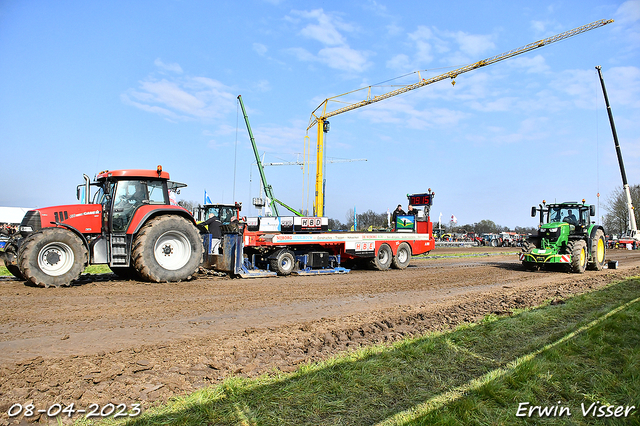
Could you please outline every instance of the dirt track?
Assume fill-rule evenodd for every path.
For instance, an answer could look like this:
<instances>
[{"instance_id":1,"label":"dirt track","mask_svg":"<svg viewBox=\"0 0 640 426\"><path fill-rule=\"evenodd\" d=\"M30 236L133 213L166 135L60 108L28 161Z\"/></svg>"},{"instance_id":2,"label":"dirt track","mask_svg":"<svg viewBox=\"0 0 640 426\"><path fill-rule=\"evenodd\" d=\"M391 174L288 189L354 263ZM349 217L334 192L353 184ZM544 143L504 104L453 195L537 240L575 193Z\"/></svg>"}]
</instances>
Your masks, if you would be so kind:
<instances>
[{"instance_id":1,"label":"dirt track","mask_svg":"<svg viewBox=\"0 0 640 426\"><path fill-rule=\"evenodd\" d=\"M609 259L619 261L619 269L575 275L557 271L524 272L515 254L500 254L504 250L482 247L473 249L436 249L429 258L413 259L410 267L403 271L353 271L347 275L233 280L222 277L202 276L195 281L172 284L152 284L117 280L111 275L86 277L84 282L69 288L32 288L9 278L0 279L0 425L9 423L7 412L14 403L27 404L46 409L55 402L83 407L94 404L142 402L143 406L217 382L231 374L253 376L275 369L290 371L303 362L322 359L339 351L373 343L397 340L406 335L448 328L460 323L474 321L489 313L504 313L513 308L531 306L549 299L560 298L598 288L621 278L640 275L640 251L612 250L606 254ZM446 255L474 250L478 256L455 258Z\"/></svg>"}]
</instances>

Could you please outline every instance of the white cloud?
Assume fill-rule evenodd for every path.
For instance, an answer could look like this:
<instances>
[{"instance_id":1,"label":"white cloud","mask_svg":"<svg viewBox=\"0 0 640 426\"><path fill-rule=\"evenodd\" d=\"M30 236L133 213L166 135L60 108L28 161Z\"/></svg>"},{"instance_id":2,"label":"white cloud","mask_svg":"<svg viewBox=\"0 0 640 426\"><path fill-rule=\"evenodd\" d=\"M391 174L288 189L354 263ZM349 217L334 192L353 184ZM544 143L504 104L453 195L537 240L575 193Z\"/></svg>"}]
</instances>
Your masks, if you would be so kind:
<instances>
[{"instance_id":1,"label":"white cloud","mask_svg":"<svg viewBox=\"0 0 640 426\"><path fill-rule=\"evenodd\" d=\"M607 69L603 67L602 71L606 86L608 95L613 109L613 103L626 106L633 108L640 108L640 68L631 66L625 67L615 67Z\"/></svg>"},{"instance_id":2,"label":"white cloud","mask_svg":"<svg viewBox=\"0 0 640 426\"><path fill-rule=\"evenodd\" d=\"M629 51L636 51L640 45L640 25L637 24L640 19L640 0L631 0L625 2L619 7L614 16L615 16L616 25L612 29L612 31L618 34L627 45Z\"/></svg>"},{"instance_id":3,"label":"white cloud","mask_svg":"<svg viewBox=\"0 0 640 426\"><path fill-rule=\"evenodd\" d=\"M183 71L179 64L175 63L166 64L159 58L158 58L154 61L154 65L165 70L181 74L183 73Z\"/></svg>"},{"instance_id":4,"label":"white cloud","mask_svg":"<svg viewBox=\"0 0 640 426\"><path fill-rule=\"evenodd\" d=\"M286 51L292 54L300 60L302 61L306 61L310 62L318 59L311 53L305 49L303 48L288 48L290 49L286 49Z\"/></svg>"},{"instance_id":5,"label":"white cloud","mask_svg":"<svg viewBox=\"0 0 640 426\"><path fill-rule=\"evenodd\" d=\"M233 110L235 106L235 96L230 92L230 88L218 81L207 77L189 76L174 78L158 78L152 75L139 82L139 88L131 88L121 95L122 102L148 112L158 114L173 121L197 120L208 120L221 117L228 112ZM175 70L182 68L177 64L172 64L171 68ZM164 65L162 69L168 69ZM157 60L155 65L159 66Z\"/></svg>"},{"instance_id":6,"label":"white cloud","mask_svg":"<svg viewBox=\"0 0 640 426\"><path fill-rule=\"evenodd\" d=\"M254 84L254 86L258 91L263 92L267 92L271 90L271 86L268 80L261 79Z\"/></svg>"},{"instance_id":7,"label":"white cloud","mask_svg":"<svg viewBox=\"0 0 640 426\"><path fill-rule=\"evenodd\" d=\"M401 70L408 70L411 66L411 62L409 56L405 54L396 55L386 62L386 67L390 69Z\"/></svg>"},{"instance_id":8,"label":"white cloud","mask_svg":"<svg viewBox=\"0 0 640 426\"><path fill-rule=\"evenodd\" d=\"M330 48L323 48L318 53L318 57L320 61L326 63L329 67L340 70L346 71L361 72L368 68L369 64L366 53L361 52L347 47L332 47Z\"/></svg>"},{"instance_id":9,"label":"white cloud","mask_svg":"<svg viewBox=\"0 0 640 426\"><path fill-rule=\"evenodd\" d=\"M430 41L435 39L432 31L428 28L420 25L416 31L408 35L409 40L413 42L415 46L414 62L425 64L429 63L433 60L432 49L432 45Z\"/></svg>"},{"instance_id":10,"label":"white cloud","mask_svg":"<svg viewBox=\"0 0 640 426\"><path fill-rule=\"evenodd\" d=\"M559 74L550 84L554 91L568 95L564 97L567 101L580 108L589 109L600 108L603 102L600 84L597 77L597 70L566 70ZM615 112L615 105L636 108L640 108L640 67L614 67L602 70L609 99ZM596 91L598 104L594 104L594 90Z\"/></svg>"},{"instance_id":11,"label":"white cloud","mask_svg":"<svg viewBox=\"0 0 640 426\"><path fill-rule=\"evenodd\" d=\"M323 24L309 24L299 32L304 36L320 42L325 45L333 46L345 44L345 39L337 30L334 26L327 24L326 28L321 25Z\"/></svg>"},{"instance_id":12,"label":"white cloud","mask_svg":"<svg viewBox=\"0 0 640 426\"><path fill-rule=\"evenodd\" d=\"M253 43L252 48L253 46L253 50L261 56L263 56L267 53L268 47L260 43Z\"/></svg>"},{"instance_id":13,"label":"white cloud","mask_svg":"<svg viewBox=\"0 0 640 426\"><path fill-rule=\"evenodd\" d=\"M391 60L387 61L387 67L398 70L407 71L411 68L415 69L426 68L435 60L450 66L456 66L482 59L482 55L495 49L494 35L471 34L460 31L442 31L434 27L418 26L414 32L409 33L407 37L413 49L413 53L399 53Z\"/></svg>"},{"instance_id":14,"label":"white cloud","mask_svg":"<svg viewBox=\"0 0 640 426\"><path fill-rule=\"evenodd\" d=\"M442 34L443 38L451 39L457 43L458 48L461 52L474 58L480 59L479 57L489 51L495 50L495 44L492 40L494 37L490 35L470 34L460 31L455 32L443 32Z\"/></svg>"},{"instance_id":15,"label":"white cloud","mask_svg":"<svg viewBox=\"0 0 640 426\"><path fill-rule=\"evenodd\" d=\"M314 22L307 22L300 31L300 35L308 39L319 42L323 45L316 54L310 52L308 48L296 47L286 49L301 61L321 63L331 68L349 72L360 72L366 70L371 64L366 58L372 53L354 49L350 47L344 34L354 32L355 28L352 24L344 22L337 16L326 13L321 9L309 11L294 11L285 19L296 24L310 20Z\"/></svg>"},{"instance_id":16,"label":"white cloud","mask_svg":"<svg viewBox=\"0 0 640 426\"><path fill-rule=\"evenodd\" d=\"M513 68L520 68L526 70L527 73L543 73L549 71L550 67L548 66L544 57L538 54L532 57L530 56L522 56L508 60L506 63Z\"/></svg>"},{"instance_id":17,"label":"white cloud","mask_svg":"<svg viewBox=\"0 0 640 426\"><path fill-rule=\"evenodd\" d=\"M640 0L630 0L625 2L621 5L616 12L615 17L616 21L624 25L629 25L640 20Z\"/></svg>"}]
</instances>

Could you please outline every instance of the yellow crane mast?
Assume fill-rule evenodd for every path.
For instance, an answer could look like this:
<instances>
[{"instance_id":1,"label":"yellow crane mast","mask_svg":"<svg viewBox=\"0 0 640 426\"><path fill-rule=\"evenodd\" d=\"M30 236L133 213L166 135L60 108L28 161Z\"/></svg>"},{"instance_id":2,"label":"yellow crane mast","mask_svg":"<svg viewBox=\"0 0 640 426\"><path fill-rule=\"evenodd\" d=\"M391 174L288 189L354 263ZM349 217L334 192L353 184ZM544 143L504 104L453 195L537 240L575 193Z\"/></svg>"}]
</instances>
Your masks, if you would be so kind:
<instances>
[{"instance_id":1,"label":"yellow crane mast","mask_svg":"<svg viewBox=\"0 0 640 426\"><path fill-rule=\"evenodd\" d=\"M454 79L459 75L530 51L614 22L613 19L596 21L591 23L526 45L503 53L456 69L440 75L426 79L420 78L419 82L403 86L399 88L377 96L371 97L371 86L365 87L326 99L312 112L307 131L317 124L316 180L315 189L314 214L318 216L324 216L323 162L324 154L323 134L329 131L328 118L349 111L398 95L429 85L448 78ZM335 99L363 90L367 90L367 96L364 100L346 105L332 111L327 111L329 102L346 103Z\"/></svg>"}]
</instances>

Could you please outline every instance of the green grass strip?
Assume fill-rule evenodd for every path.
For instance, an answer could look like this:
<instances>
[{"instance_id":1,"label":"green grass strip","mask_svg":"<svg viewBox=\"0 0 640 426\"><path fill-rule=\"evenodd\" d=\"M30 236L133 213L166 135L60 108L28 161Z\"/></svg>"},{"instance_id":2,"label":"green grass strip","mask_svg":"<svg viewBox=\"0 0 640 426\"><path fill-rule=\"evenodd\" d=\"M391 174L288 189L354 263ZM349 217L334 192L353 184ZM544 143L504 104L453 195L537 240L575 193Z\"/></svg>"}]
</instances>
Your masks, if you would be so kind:
<instances>
[{"instance_id":1,"label":"green grass strip","mask_svg":"<svg viewBox=\"0 0 640 426\"><path fill-rule=\"evenodd\" d=\"M591 329L617 313L628 308L632 305L640 301L640 296L610 311L598 318L555 341L533 352L520 357L513 361L508 363L506 367L495 369L478 378L475 378L469 382L444 393L433 397L429 400L414 407L404 412L398 413L392 417L381 422L377 425L389 425L404 424L412 422L425 415L454 401L463 397L471 390L478 390L483 386L514 371L518 367L532 360L543 352L553 348L573 338L579 334Z\"/></svg>"},{"instance_id":2,"label":"green grass strip","mask_svg":"<svg viewBox=\"0 0 640 426\"><path fill-rule=\"evenodd\" d=\"M82 273L89 274L103 274L112 273L111 269L106 265L89 265ZM5 266L0 266L0 276L12 276L12 275Z\"/></svg>"},{"instance_id":3,"label":"green grass strip","mask_svg":"<svg viewBox=\"0 0 640 426\"><path fill-rule=\"evenodd\" d=\"M566 303L519 311L508 317L488 316L478 324L460 326L455 330L402 341L388 346L372 346L315 364L301 366L296 372L289 374L275 372L255 379L232 377L215 386L176 398L165 405L149 409L139 417L127 420L129 425L343 425L410 424L475 425L552 424L572 425L593 424L640 424L637 409L624 418L607 418L581 414L581 404L640 406L640 277L609 285L603 289L569 299ZM561 406L570 408L571 416L522 417L515 414L522 403L532 406Z\"/></svg>"}]
</instances>

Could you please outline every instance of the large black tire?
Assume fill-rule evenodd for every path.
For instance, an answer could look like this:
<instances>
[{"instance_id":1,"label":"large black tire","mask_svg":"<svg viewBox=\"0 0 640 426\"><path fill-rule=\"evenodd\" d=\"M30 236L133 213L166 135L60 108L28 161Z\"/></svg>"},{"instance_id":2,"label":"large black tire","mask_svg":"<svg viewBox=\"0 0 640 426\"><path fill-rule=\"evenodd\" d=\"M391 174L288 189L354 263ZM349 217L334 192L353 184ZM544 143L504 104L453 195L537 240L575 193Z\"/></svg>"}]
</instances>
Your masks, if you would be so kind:
<instances>
[{"instance_id":1,"label":"large black tire","mask_svg":"<svg viewBox=\"0 0 640 426\"><path fill-rule=\"evenodd\" d=\"M371 266L375 269L380 270L385 270L389 269L390 265L391 265L393 256L391 248L388 244L385 243L380 246L376 255L370 262Z\"/></svg>"},{"instance_id":2,"label":"large black tire","mask_svg":"<svg viewBox=\"0 0 640 426\"><path fill-rule=\"evenodd\" d=\"M412 251L410 246L407 242L402 242L398 247L395 257L394 255L393 257L391 266L396 269L405 269L409 264L411 260Z\"/></svg>"},{"instance_id":3,"label":"large black tire","mask_svg":"<svg viewBox=\"0 0 640 426\"><path fill-rule=\"evenodd\" d=\"M571 255L571 260L570 271L572 272L581 274L584 273L586 268L588 259L587 248L586 242L582 240L576 240L578 241L573 241L568 244L568 249Z\"/></svg>"},{"instance_id":4,"label":"large black tire","mask_svg":"<svg viewBox=\"0 0 640 426\"><path fill-rule=\"evenodd\" d=\"M600 229L598 229L595 234L591 242L591 256L590 261L588 264L588 269L593 270L601 271L604 266L606 254L606 245L604 232Z\"/></svg>"},{"instance_id":5,"label":"large black tire","mask_svg":"<svg viewBox=\"0 0 640 426\"><path fill-rule=\"evenodd\" d=\"M195 274L202 260L203 246L199 232L195 225L182 217L174 215L166 215L150 219L141 229L133 241L132 255L133 265L142 279L153 282L176 282L189 279Z\"/></svg>"},{"instance_id":6,"label":"large black tire","mask_svg":"<svg viewBox=\"0 0 640 426\"><path fill-rule=\"evenodd\" d=\"M85 246L80 237L69 230L64 228L45 228L29 235L22 243L18 255L18 264L20 271L27 283L41 287L59 286L69 286L73 280L78 279L88 264L88 254Z\"/></svg>"},{"instance_id":7,"label":"large black tire","mask_svg":"<svg viewBox=\"0 0 640 426\"><path fill-rule=\"evenodd\" d=\"M4 264L7 269L12 275L20 280L24 280L24 277L20 271L19 267L17 263L18 250L16 246L9 242L5 248Z\"/></svg>"},{"instance_id":8,"label":"large black tire","mask_svg":"<svg viewBox=\"0 0 640 426\"><path fill-rule=\"evenodd\" d=\"M295 255L290 251L285 249L278 252L274 258L270 260L271 269L281 276L286 276L291 274L295 267Z\"/></svg>"}]
</instances>

